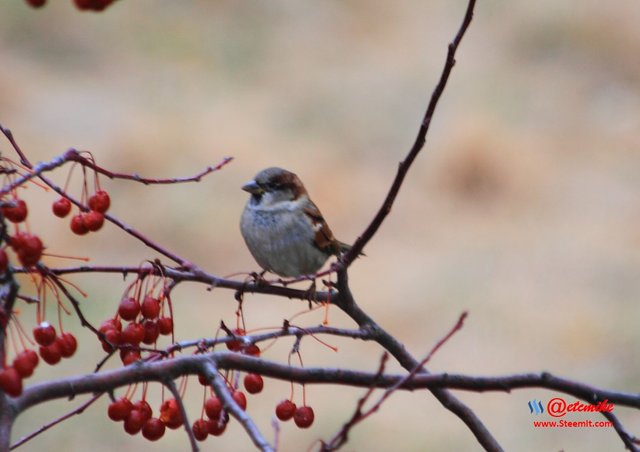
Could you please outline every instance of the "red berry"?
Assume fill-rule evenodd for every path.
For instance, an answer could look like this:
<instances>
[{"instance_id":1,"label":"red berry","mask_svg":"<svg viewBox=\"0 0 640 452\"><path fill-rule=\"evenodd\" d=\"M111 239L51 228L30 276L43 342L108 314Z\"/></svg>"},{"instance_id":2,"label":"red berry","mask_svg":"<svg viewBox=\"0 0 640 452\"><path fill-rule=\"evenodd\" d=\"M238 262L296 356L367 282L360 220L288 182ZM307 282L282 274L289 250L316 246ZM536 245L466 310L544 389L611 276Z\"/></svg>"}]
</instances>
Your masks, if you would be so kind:
<instances>
[{"instance_id":1,"label":"red berry","mask_svg":"<svg viewBox=\"0 0 640 452\"><path fill-rule=\"evenodd\" d=\"M15 397L19 396L22 392L22 379L20 375L17 370L12 367L8 367L0 371L0 389L8 395Z\"/></svg>"},{"instance_id":2,"label":"red berry","mask_svg":"<svg viewBox=\"0 0 640 452\"><path fill-rule=\"evenodd\" d=\"M168 399L162 403L160 410L160 419L168 428L175 429L181 426L183 422L182 418L177 401L174 399Z\"/></svg>"},{"instance_id":3,"label":"red berry","mask_svg":"<svg viewBox=\"0 0 640 452\"><path fill-rule=\"evenodd\" d=\"M70 228L72 232L78 235L83 235L88 234L89 230L86 225L84 219L84 214L80 213L73 216L70 223Z\"/></svg>"},{"instance_id":4,"label":"red berry","mask_svg":"<svg viewBox=\"0 0 640 452\"><path fill-rule=\"evenodd\" d=\"M215 396L213 396L206 399L204 406L206 415L211 419L215 421L219 419L222 408L222 404L219 398Z\"/></svg>"},{"instance_id":5,"label":"red berry","mask_svg":"<svg viewBox=\"0 0 640 452\"><path fill-rule=\"evenodd\" d=\"M243 392L239 390L235 390L232 395L233 398L240 407L242 410L246 410L247 404L246 396Z\"/></svg>"},{"instance_id":6,"label":"red berry","mask_svg":"<svg viewBox=\"0 0 640 452\"><path fill-rule=\"evenodd\" d=\"M32 364L34 368L38 365L39 361L38 355L34 350L30 350L30 349L25 351L26 356L28 357Z\"/></svg>"},{"instance_id":7,"label":"red berry","mask_svg":"<svg viewBox=\"0 0 640 452\"><path fill-rule=\"evenodd\" d=\"M256 394L262 391L264 386L264 382L261 376L257 374L250 373L244 376L244 386L248 393L252 394Z\"/></svg>"},{"instance_id":8,"label":"red berry","mask_svg":"<svg viewBox=\"0 0 640 452\"><path fill-rule=\"evenodd\" d=\"M93 211L101 213L105 213L109 209L110 205L110 198L107 192L103 190L100 190L90 197L88 201L89 208Z\"/></svg>"},{"instance_id":9,"label":"red berry","mask_svg":"<svg viewBox=\"0 0 640 452\"><path fill-rule=\"evenodd\" d=\"M54 365L60 362L62 356L61 352L60 347L57 341L54 341L53 343L47 346L40 346L39 351L40 356L46 363L50 365Z\"/></svg>"},{"instance_id":10,"label":"red berry","mask_svg":"<svg viewBox=\"0 0 640 452\"><path fill-rule=\"evenodd\" d=\"M151 441L155 441L161 438L165 434L166 426L157 418L149 418L145 423L142 429L142 434L147 440Z\"/></svg>"},{"instance_id":11,"label":"red berry","mask_svg":"<svg viewBox=\"0 0 640 452\"><path fill-rule=\"evenodd\" d=\"M133 404L133 409L138 410L143 414L145 421L149 419L153 416L153 412L151 407L148 402L145 401L147 400L139 400Z\"/></svg>"},{"instance_id":12,"label":"red berry","mask_svg":"<svg viewBox=\"0 0 640 452\"><path fill-rule=\"evenodd\" d=\"M132 409L129 414L125 420L124 425L124 429L128 434L133 435L137 434L141 430L147 419L143 415L140 410Z\"/></svg>"},{"instance_id":13,"label":"red berry","mask_svg":"<svg viewBox=\"0 0 640 452\"><path fill-rule=\"evenodd\" d=\"M1 248L0 251L0 275L5 273L8 268L9 260L8 261L8 256L5 250L6 249Z\"/></svg>"},{"instance_id":14,"label":"red berry","mask_svg":"<svg viewBox=\"0 0 640 452\"><path fill-rule=\"evenodd\" d=\"M11 222L16 223L22 222L27 218L28 212L27 206L24 200L18 199L14 199L13 202L16 205L12 207L7 206L2 207L2 212L5 218Z\"/></svg>"},{"instance_id":15,"label":"red berry","mask_svg":"<svg viewBox=\"0 0 640 452\"><path fill-rule=\"evenodd\" d=\"M158 325L156 322L149 320L145 320L143 324L144 336L142 342L148 345L154 344L157 340L160 334Z\"/></svg>"},{"instance_id":16,"label":"red berry","mask_svg":"<svg viewBox=\"0 0 640 452\"><path fill-rule=\"evenodd\" d=\"M20 261L23 266L28 267L36 265L41 258L44 247L40 238L35 235L27 233L20 233L19 248L16 250Z\"/></svg>"},{"instance_id":17,"label":"red berry","mask_svg":"<svg viewBox=\"0 0 640 452\"><path fill-rule=\"evenodd\" d=\"M259 347L255 344L251 344L244 349L244 353L251 356L259 357L261 352Z\"/></svg>"},{"instance_id":18,"label":"red berry","mask_svg":"<svg viewBox=\"0 0 640 452\"><path fill-rule=\"evenodd\" d=\"M62 357L67 358L71 357L77 349L77 341L73 334L66 332L60 335L56 340L59 346Z\"/></svg>"},{"instance_id":19,"label":"red berry","mask_svg":"<svg viewBox=\"0 0 640 452\"><path fill-rule=\"evenodd\" d=\"M227 348L232 351L239 351L244 343L240 340L238 340L234 339L226 343ZM245 334L245 330L240 328L237 328L232 331L233 332L235 336L244 336Z\"/></svg>"},{"instance_id":20,"label":"red berry","mask_svg":"<svg viewBox=\"0 0 640 452\"><path fill-rule=\"evenodd\" d=\"M152 297L147 295L145 296L141 306L141 312L143 316L148 319L153 319L157 318L160 312L160 303L158 299Z\"/></svg>"},{"instance_id":21,"label":"red berry","mask_svg":"<svg viewBox=\"0 0 640 452\"><path fill-rule=\"evenodd\" d=\"M132 297L126 297L121 300L118 310L118 313L123 320L131 321L136 318L140 311L140 304L138 300Z\"/></svg>"},{"instance_id":22,"label":"red berry","mask_svg":"<svg viewBox=\"0 0 640 452\"><path fill-rule=\"evenodd\" d=\"M52 208L54 215L60 218L66 217L70 212L72 207L71 202L67 199L62 197L53 203Z\"/></svg>"},{"instance_id":23,"label":"red berry","mask_svg":"<svg viewBox=\"0 0 640 452\"><path fill-rule=\"evenodd\" d=\"M99 331L105 333L109 329L115 329L119 331L123 330L122 329L122 324L119 319L115 318L110 318L104 321L103 321L99 329Z\"/></svg>"},{"instance_id":24,"label":"red berry","mask_svg":"<svg viewBox=\"0 0 640 452\"><path fill-rule=\"evenodd\" d=\"M117 330L112 328L107 330L104 332L106 341L102 341L102 347L105 352L109 352L113 351L114 346L120 345L122 341L121 336L121 332Z\"/></svg>"},{"instance_id":25,"label":"red berry","mask_svg":"<svg viewBox=\"0 0 640 452\"><path fill-rule=\"evenodd\" d=\"M126 419L131 411L133 407L132 402L127 398L123 397L109 404L108 409L108 416L111 420L116 421L122 421Z\"/></svg>"},{"instance_id":26,"label":"red berry","mask_svg":"<svg viewBox=\"0 0 640 452\"><path fill-rule=\"evenodd\" d=\"M47 0L26 0L29 5L34 8L39 8L45 5L46 1Z\"/></svg>"},{"instance_id":27,"label":"red berry","mask_svg":"<svg viewBox=\"0 0 640 452\"><path fill-rule=\"evenodd\" d=\"M33 329L33 335L35 340L39 345L43 346L47 346L53 343L56 339L56 333L55 329L52 325L45 321L44 321Z\"/></svg>"},{"instance_id":28,"label":"red berry","mask_svg":"<svg viewBox=\"0 0 640 452\"><path fill-rule=\"evenodd\" d=\"M210 434L214 436L220 436L224 432L226 428L227 422L226 420L221 422L218 421L220 420L214 419L216 420L212 419L207 422L209 431L209 435Z\"/></svg>"},{"instance_id":29,"label":"red berry","mask_svg":"<svg viewBox=\"0 0 640 452\"><path fill-rule=\"evenodd\" d=\"M276 407L276 415L279 419L283 421L287 421L291 419L294 415L296 411L296 405L291 400L285 399L279 403Z\"/></svg>"},{"instance_id":30,"label":"red berry","mask_svg":"<svg viewBox=\"0 0 640 452\"><path fill-rule=\"evenodd\" d=\"M34 370L37 365L39 361L38 355L35 351L31 350L24 350L15 357L13 362L13 366L22 378L26 378L32 375Z\"/></svg>"},{"instance_id":31,"label":"red berry","mask_svg":"<svg viewBox=\"0 0 640 452\"><path fill-rule=\"evenodd\" d=\"M296 425L300 428L307 428L311 426L314 420L314 413L312 408L308 406L303 406L296 409L294 416L294 421Z\"/></svg>"},{"instance_id":32,"label":"red berry","mask_svg":"<svg viewBox=\"0 0 640 452\"><path fill-rule=\"evenodd\" d=\"M209 429L207 421L204 419L198 419L193 423L192 429L194 436L198 441L204 441L208 437L209 433Z\"/></svg>"},{"instance_id":33,"label":"red berry","mask_svg":"<svg viewBox=\"0 0 640 452\"><path fill-rule=\"evenodd\" d=\"M94 232L100 230L104 223L104 215L101 213L93 210L85 214L83 219L85 227L90 231Z\"/></svg>"},{"instance_id":34,"label":"red berry","mask_svg":"<svg viewBox=\"0 0 640 452\"><path fill-rule=\"evenodd\" d=\"M168 335L172 333L173 329L173 321L171 317L162 317L158 319L158 324L159 330L161 335Z\"/></svg>"},{"instance_id":35,"label":"red berry","mask_svg":"<svg viewBox=\"0 0 640 452\"><path fill-rule=\"evenodd\" d=\"M135 350L123 350L121 354L121 359L123 363L124 367L135 362L141 359L141 356L139 351Z\"/></svg>"},{"instance_id":36,"label":"red berry","mask_svg":"<svg viewBox=\"0 0 640 452\"><path fill-rule=\"evenodd\" d=\"M122 343L136 345L140 344L144 338L145 330L142 324L132 322L127 325L124 329L121 334L121 339Z\"/></svg>"}]
</instances>

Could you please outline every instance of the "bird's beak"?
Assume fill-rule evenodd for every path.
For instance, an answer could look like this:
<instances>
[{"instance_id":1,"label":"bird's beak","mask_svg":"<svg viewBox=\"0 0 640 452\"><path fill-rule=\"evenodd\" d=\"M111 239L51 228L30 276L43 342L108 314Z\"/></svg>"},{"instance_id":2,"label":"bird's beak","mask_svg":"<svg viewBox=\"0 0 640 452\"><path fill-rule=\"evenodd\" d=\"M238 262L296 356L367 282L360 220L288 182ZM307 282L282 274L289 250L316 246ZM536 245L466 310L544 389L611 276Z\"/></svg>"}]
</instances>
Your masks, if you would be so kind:
<instances>
[{"instance_id":1,"label":"bird's beak","mask_svg":"<svg viewBox=\"0 0 640 452\"><path fill-rule=\"evenodd\" d=\"M254 181L256 180L251 180L242 186L242 190L243 190L252 194L261 194L265 191Z\"/></svg>"}]
</instances>

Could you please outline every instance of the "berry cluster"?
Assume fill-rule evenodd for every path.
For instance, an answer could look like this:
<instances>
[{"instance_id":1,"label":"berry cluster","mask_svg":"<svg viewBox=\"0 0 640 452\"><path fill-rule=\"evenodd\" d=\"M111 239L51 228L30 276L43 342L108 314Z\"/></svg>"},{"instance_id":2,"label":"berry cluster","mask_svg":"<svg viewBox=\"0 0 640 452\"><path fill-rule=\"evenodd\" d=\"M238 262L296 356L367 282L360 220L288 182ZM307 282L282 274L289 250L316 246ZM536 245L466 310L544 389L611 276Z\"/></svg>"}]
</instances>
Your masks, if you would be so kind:
<instances>
[{"instance_id":1,"label":"berry cluster","mask_svg":"<svg viewBox=\"0 0 640 452\"><path fill-rule=\"evenodd\" d=\"M60 362L62 358L69 358L73 356L77 349L77 341L74 335L65 331L58 336L54 327L46 321L43 321L33 329L33 337L35 341L39 346L38 353L31 349L25 347L22 351L16 354L11 366L4 366L0 374L0 388L6 393L14 397L19 396L22 392L22 380L31 376L39 362L39 357L49 365L55 365ZM20 337L21 341L24 343L24 338Z\"/></svg>"},{"instance_id":2,"label":"berry cluster","mask_svg":"<svg viewBox=\"0 0 640 452\"><path fill-rule=\"evenodd\" d=\"M118 310L115 316L104 321L98 330L103 334L101 341L103 349L107 352L111 352L116 348L120 348L120 357L123 364L128 365L142 358L140 344L155 345L160 335L168 336L173 333L173 319L171 315L170 300L163 289L159 295L153 296L153 288L142 297L142 279L137 279L129 288L119 303ZM123 328L122 321L128 322ZM128 293L134 292L133 296Z\"/></svg>"},{"instance_id":3,"label":"berry cluster","mask_svg":"<svg viewBox=\"0 0 640 452\"><path fill-rule=\"evenodd\" d=\"M7 241L17 256L20 263L25 267L33 267L38 263L43 253L44 247L41 239L37 236L28 232L24 232L20 230L20 224L25 222L28 216L28 208L26 202L18 197L14 192L11 200L1 200L4 204L0 210L4 218L15 225L16 232L12 237L7 237ZM4 274L8 266L8 258L4 249L0 249L0 273Z\"/></svg>"},{"instance_id":4,"label":"berry cluster","mask_svg":"<svg viewBox=\"0 0 640 452\"><path fill-rule=\"evenodd\" d=\"M166 428L177 429L183 424L183 420L178 403L175 399L170 399L163 401L159 409L160 415L154 418L152 408L144 398L134 403L126 396L115 400L109 404L107 413L109 418L117 423L122 421L125 432L131 435L135 435L141 432L144 437L151 441L155 441L159 439L164 435Z\"/></svg>"},{"instance_id":5,"label":"berry cluster","mask_svg":"<svg viewBox=\"0 0 640 452\"><path fill-rule=\"evenodd\" d=\"M283 421L287 421L293 418L296 425L300 428L309 428L312 424L314 420L314 411L310 406L304 405L300 407L296 407L296 404L289 399L284 399L276 407L275 413L278 418Z\"/></svg>"},{"instance_id":6,"label":"berry cluster","mask_svg":"<svg viewBox=\"0 0 640 452\"><path fill-rule=\"evenodd\" d=\"M80 212L72 217L70 224L70 228L72 232L78 235L84 235L90 232L94 232L100 230L104 223L104 215L109 208L111 203L109 194L103 190L97 190L88 200L89 212ZM54 215L60 218L64 218L70 213L72 206L70 201L66 197L62 197L53 203L52 208Z\"/></svg>"},{"instance_id":7,"label":"berry cluster","mask_svg":"<svg viewBox=\"0 0 640 452\"><path fill-rule=\"evenodd\" d=\"M102 11L116 0L73 0L73 2L78 9L81 10ZM37 8L43 7L46 3L47 0L26 0L26 3L32 7Z\"/></svg>"}]
</instances>

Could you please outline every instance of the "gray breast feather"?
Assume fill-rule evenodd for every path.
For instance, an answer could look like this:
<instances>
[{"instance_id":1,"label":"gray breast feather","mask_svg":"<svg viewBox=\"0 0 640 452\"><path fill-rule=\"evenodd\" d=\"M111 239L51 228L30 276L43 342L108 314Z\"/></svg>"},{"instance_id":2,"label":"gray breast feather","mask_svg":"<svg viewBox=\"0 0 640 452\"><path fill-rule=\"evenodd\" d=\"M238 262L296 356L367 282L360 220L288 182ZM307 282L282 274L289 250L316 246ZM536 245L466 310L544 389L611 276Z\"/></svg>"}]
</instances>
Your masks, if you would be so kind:
<instances>
[{"instance_id":1,"label":"gray breast feather","mask_svg":"<svg viewBox=\"0 0 640 452\"><path fill-rule=\"evenodd\" d=\"M265 269L276 273L282 276L297 276L314 273L319 270L329 256L313 245L314 233L309 220L298 216L289 211L263 211L256 209L248 208L243 213L241 221L241 231L250 251L260 266Z\"/></svg>"}]
</instances>

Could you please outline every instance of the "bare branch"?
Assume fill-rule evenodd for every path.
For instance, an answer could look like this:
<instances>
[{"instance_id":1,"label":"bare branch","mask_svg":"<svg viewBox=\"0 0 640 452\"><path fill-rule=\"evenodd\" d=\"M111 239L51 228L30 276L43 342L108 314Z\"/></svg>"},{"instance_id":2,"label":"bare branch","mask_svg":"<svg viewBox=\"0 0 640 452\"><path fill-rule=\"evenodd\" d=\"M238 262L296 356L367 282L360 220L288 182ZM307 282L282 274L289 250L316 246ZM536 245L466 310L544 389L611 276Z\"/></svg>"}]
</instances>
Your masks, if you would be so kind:
<instances>
[{"instance_id":1,"label":"bare branch","mask_svg":"<svg viewBox=\"0 0 640 452\"><path fill-rule=\"evenodd\" d=\"M197 452L199 449L193 431L189 422L186 410L180 392L176 386L175 382L171 379L167 379L163 384L169 389L177 403L183 422L183 424L189 438L191 446L193 452Z\"/></svg>"},{"instance_id":2,"label":"bare branch","mask_svg":"<svg viewBox=\"0 0 640 452\"><path fill-rule=\"evenodd\" d=\"M230 414L239 421L256 446L261 450L265 452L272 452L275 450L266 440L250 417L246 413L236 402L229 391L226 382L219 374L213 361L205 362L203 374L210 383L214 391Z\"/></svg>"},{"instance_id":3,"label":"bare branch","mask_svg":"<svg viewBox=\"0 0 640 452\"><path fill-rule=\"evenodd\" d=\"M38 429L28 435L23 437L15 443L11 445L10 450L16 449L37 436L73 416L81 414L90 406L100 398L104 393L99 393L90 398L89 400L77 408L50 422L44 425Z\"/></svg>"}]
</instances>

